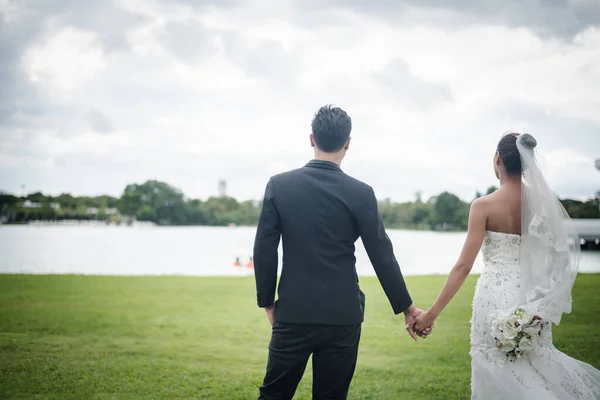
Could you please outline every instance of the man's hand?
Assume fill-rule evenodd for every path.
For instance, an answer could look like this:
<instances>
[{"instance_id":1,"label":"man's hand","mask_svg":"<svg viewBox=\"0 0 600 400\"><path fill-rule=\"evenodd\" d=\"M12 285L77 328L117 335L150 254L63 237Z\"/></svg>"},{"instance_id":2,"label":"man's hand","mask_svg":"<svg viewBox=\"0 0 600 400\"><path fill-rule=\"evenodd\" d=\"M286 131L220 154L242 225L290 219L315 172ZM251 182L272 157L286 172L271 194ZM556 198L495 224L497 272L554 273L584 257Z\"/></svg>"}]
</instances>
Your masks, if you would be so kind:
<instances>
[{"instance_id":1,"label":"man's hand","mask_svg":"<svg viewBox=\"0 0 600 400\"><path fill-rule=\"evenodd\" d=\"M434 323L434 319L435 319L430 313L426 312L422 312L415 318L413 324L413 328L418 331L423 331L429 328L432 328Z\"/></svg>"},{"instance_id":2,"label":"man's hand","mask_svg":"<svg viewBox=\"0 0 600 400\"><path fill-rule=\"evenodd\" d=\"M415 320L418 316L424 312L423 310L416 308L413 304L409 308L404 311L405 319L405 327L410 336L417 342L417 335L425 339L431 332L433 328L433 324L427 327L421 331L417 330L415 331L413 327L415 322Z\"/></svg>"},{"instance_id":3,"label":"man's hand","mask_svg":"<svg viewBox=\"0 0 600 400\"><path fill-rule=\"evenodd\" d=\"M265 307L265 312L266 310L267 317L271 326L273 326L275 322L275 318L274 313L275 308L274 304L267 307Z\"/></svg>"}]
</instances>

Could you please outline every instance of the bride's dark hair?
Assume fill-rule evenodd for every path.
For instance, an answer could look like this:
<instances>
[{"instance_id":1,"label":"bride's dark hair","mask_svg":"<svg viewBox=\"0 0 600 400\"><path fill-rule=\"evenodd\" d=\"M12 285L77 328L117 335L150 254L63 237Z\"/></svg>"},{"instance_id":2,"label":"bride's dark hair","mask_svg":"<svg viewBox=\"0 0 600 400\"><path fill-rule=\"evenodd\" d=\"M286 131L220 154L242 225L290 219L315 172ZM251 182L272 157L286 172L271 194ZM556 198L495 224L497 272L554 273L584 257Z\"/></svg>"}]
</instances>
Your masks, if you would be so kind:
<instances>
[{"instance_id":1,"label":"bride's dark hair","mask_svg":"<svg viewBox=\"0 0 600 400\"><path fill-rule=\"evenodd\" d=\"M497 148L499 154L505 167L507 174L513 176L522 174L522 164L521 159L517 145L517 141L521 135L517 133L510 132L505 134L499 142ZM536 147L537 143L536 139L531 135L526 133L521 136L522 143L530 149L532 150Z\"/></svg>"}]
</instances>

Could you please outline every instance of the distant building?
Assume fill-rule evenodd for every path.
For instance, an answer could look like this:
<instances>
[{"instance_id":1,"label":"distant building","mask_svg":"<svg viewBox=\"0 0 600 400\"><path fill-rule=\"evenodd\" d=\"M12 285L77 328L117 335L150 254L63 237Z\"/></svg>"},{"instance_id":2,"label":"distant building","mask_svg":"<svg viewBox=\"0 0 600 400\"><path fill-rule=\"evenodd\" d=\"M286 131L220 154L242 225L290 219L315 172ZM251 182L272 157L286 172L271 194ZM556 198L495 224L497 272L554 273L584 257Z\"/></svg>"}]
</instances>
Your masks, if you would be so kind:
<instances>
[{"instance_id":1,"label":"distant building","mask_svg":"<svg viewBox=\"0 0 600 400\"><path fill-rule=\"evenodd\" d=\"M94 207L91 207L86 209L86 214L90 215L94 215L98 214L98 208Z\"/></svg>"},{"instance_id":2,"label":"distant building","mask_svg":"<svg viewBox=\"0 0 600 400\"><path fill-rule=\"evenodd\" d=\"M29 200L25 200L23 204L23 207L26 208L37 208L41 207L41 203L37 202L33 202Z\"/></svg>"},{"instance_id":3,"label":"distant building","mask_svg":"<svg viewBox=\"0 0 600 400\"><path fill-rule=\"evenodd\" d=\"M219 197L223 197L227 196L227 184L225 180L220 180L219 182L218 189Z\"/></svg>"},{"instance_id":4,"label":"distant building","mask_svg":"<svg viewBox=\"0 0 600 400\"><path fill-rule=\"evenodd\" d=\"M50 202L50 206L51 208L56 210L60 209L60 204L56 202L52 202L51 204Z\"/></svg>"},{"instance_id":5,"label":"distant building","mask_svg":"<svg viewBox=\"0 0 600 400\"><path fill-rule=\"evenodd\" d=\"M108 215L115 215L119 213L117 208L108 208L105 210L105 214Z\"/></svg>"}]
</instances>

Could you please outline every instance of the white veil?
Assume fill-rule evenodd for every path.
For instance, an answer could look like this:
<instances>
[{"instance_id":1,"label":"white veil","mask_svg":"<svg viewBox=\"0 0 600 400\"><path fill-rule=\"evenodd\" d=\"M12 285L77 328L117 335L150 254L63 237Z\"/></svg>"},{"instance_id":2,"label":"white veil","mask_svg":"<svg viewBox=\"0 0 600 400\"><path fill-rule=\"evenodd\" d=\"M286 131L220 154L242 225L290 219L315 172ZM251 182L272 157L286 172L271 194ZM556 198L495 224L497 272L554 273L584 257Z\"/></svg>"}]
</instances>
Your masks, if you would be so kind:
<instances>
[{"instance_id":1,"label":"white veil","mask_svg":"<svg viewBox=\"0 0 600 400\"><path fill-rule=\"evenodd\" d=\"M520 251L520 267L522 279L521 303L528 312L541 317L545 321L559 324L563 313L571 313L571 290L577 275L580 253L580 245L579 238L571 220L563 207L548 185L543 175L534 150L537 142L530 134L519 135L516 144L521 157L523 173L522 184L522 239Z\"/></svg>"}]
</instances>

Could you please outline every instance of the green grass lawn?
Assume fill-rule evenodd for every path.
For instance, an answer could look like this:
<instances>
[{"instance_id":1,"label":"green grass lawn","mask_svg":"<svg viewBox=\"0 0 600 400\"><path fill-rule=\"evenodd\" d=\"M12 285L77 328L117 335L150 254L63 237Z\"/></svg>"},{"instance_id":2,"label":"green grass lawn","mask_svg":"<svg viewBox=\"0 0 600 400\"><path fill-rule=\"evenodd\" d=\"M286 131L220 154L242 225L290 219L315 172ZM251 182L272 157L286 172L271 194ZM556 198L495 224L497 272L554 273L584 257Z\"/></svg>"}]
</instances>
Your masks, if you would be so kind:
<instances>
[{"instance_id":1,"label":"green grass lawn","mask_svg":"<svg viewBox=\"0 0 600 400\"><path fill-rule=\"evenodd\" d=\"M218 399L256 399L264 371L270 331L264 312L256 307L253 278L128 277L44 276L18 276L0 275L0 399L178 399L195 398ZM376 278L363 278L360 284L367 296L366 314L357 370L350 390L350 399L467 399L470 395L469 323L472 298L476 277L470 277L465 286L437 322L435 334L425 341L413 342L404 331L402 316L394 316ZM579 275L574 291L574 313L564 317L562 325L555 328L555 343L562 351L600 368L600 275ZM417 306L425 308L433 301L446 277L407 277L408 286ZM310 399L311 375L309 366L295 398Z\"/></svg>"}]
</instances>

